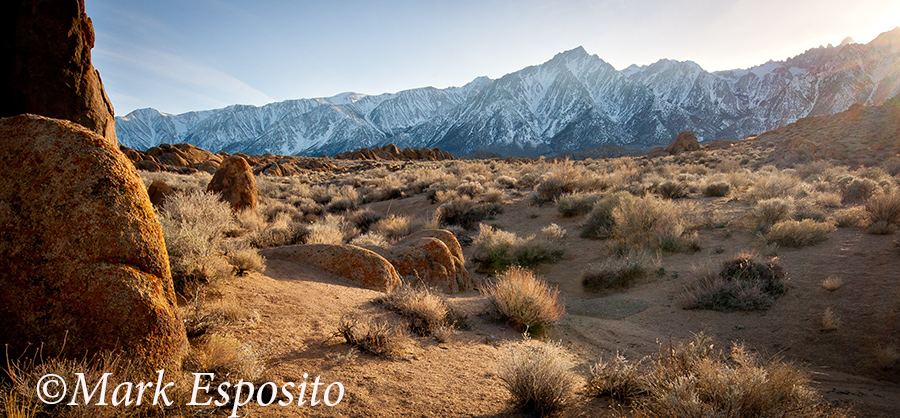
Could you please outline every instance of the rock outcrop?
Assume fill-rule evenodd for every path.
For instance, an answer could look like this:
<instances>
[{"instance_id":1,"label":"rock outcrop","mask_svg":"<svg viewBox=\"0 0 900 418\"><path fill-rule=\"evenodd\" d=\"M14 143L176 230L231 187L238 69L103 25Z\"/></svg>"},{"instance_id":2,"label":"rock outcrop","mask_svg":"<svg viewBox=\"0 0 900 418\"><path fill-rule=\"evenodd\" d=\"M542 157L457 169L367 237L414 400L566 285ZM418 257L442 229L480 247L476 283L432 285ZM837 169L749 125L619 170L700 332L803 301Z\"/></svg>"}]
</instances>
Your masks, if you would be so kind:
<instances>
[{"instance_id":1,"label":"rock outcrop","mask_svg":"<svg viewBox=\"0 0 900 418\"><path fill-rule=\"evenodd\" d=\"M94 45L94 33L91 20L84 12L84 0L6 0L0 7L0 30L3 34L0 43L0 100L0 118L28 113L73 121L97 133L113 145L117 146L113 107L105 93L98 71L91 65L91 50Z\"/></svg>"},{"instance_id":2,"label":"rock outcrop","mask_svg":"<svg viewBox=\"0 0 900 418\"><path fill-rule=\"evenodd\" d=\"M218 193L222 196L222 199L230 203L233 209L238 210L253 208L257 206L258 198L257 184L250 166L244 158L239 156L230 156L221 163L207 187L207 191Z\"/></svg>"},{"instance_id":3,"label":"rock outcrop","mask_svg":"<svg viewBox=\"0 0 900 418\"><path fill-rule=\"evenodd\" d=\"M147 193L152 204L157 207L163 207L167 198L175 193L175 190L162 181L157 180L154 181L148 186Z\"/></svg>"},{"instance_id":4,"label":"rock outcrop","mask_svg":"<svg viewBox=\"0 0 900 418\"><path fill-rule=\"evenodd\" d=\"M427 230L420 231L402 239L390 248L372 248L389 261L401 276L414 280L418 280L427 285L448 293L453 293L473 288L473 281L464 265L464 256L460 245L453 233L445 230Z\"/></svg>"},{"instance_id":5,"label":"rock outcrop","mask_svg":"<svg viewBox=\"0 0 900 418\"><path fill-rule=\"evenodd\" d=\"M347 151L334 156L335 159L378 160L394 161L405 160L424 160L429 161L450 160L455 158L448 152L442 151L436 147L432 149L427 148L415 149L405 148L401 151L394 143L374 148L375 149L363 148L357 149L353 151Z\"/></svg>"},{"instance_id":6,"label":"rock outcrop","mask_svg":"<svg viewBox=\"0 0 900 418\"><path fill-rule=\"evenodd\" d=\"M184 327L176 310L176 300L161 228L141 180L131 162L107 139L76 123L32 115L0 119L0 242L0 340L9 345L10 355L43 345L44 356L60 354L74 358L107 350L120 350L139 361L150 370L162 367L177 367L187 346Z\"/></svg>"},{"instance_id":7,"label":"rock outcrop","mask_svg":"<svg viewBox=\"0 0 900 418\"><path fill-rule=\"evenodd\" d=\"M672 155L678 154L684 152L696 151L700 149L700 145L698 140L694 133L689 131L683 131L666 147L665 151Z\"/></svg>"},{"instance_id":8,"label":"rock outcrop","mask_svg":"<svg viewBox=\"0 0 900 418\"><path fill-rule=\"evenodd\" d=\"M400 277L392 264L381 256L370 250L352 245L309 244L288 246L271 249L266 251L265 255L266 259L277 259L312 265L325 271L345 277L357 285L367 288L386 292L392 290L400 284Z\"/></svg>"}]
</instances>

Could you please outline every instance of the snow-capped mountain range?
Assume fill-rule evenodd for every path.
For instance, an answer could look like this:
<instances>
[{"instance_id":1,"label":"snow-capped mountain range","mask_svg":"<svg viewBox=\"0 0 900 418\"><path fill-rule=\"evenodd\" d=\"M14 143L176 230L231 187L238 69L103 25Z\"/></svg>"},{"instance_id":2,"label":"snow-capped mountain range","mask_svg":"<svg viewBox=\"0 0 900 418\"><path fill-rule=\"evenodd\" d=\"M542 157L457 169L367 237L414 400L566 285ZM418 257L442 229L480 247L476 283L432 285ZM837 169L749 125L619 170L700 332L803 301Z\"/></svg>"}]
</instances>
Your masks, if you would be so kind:
<instances>
[{"instance_id":1,"label":"snow-capped mountain range","mask_svg":"<svg viewBox=\"0 0 900 418\"><path fill-rule=\"evenodd\" d=\"M393 143L401 147L439 147L458 156L475 151L491 151L504 155L533 156L588 149L608 143L636 149L668 144L681 130L693 130L700 140L736 139L770 130L807 116L837 113L853 104L876 105L900 93L900 27L863 45L849 39L837 46L818 47L784 61L772 61L748 69L708 72L692 61L661 60L648 66L633 66L620 71L580 47L559 54L541 65L531 66L494 80L482 76L463 86L440 89L427 87L380 95L344 93L328 98L290 100L261 106L235 105L220 109L170 115L151 109L139 109L115 120L119 143L140 150L162 143L187 142L208 150L253 154L320 155Z\"/></svg>"}]
</instances>

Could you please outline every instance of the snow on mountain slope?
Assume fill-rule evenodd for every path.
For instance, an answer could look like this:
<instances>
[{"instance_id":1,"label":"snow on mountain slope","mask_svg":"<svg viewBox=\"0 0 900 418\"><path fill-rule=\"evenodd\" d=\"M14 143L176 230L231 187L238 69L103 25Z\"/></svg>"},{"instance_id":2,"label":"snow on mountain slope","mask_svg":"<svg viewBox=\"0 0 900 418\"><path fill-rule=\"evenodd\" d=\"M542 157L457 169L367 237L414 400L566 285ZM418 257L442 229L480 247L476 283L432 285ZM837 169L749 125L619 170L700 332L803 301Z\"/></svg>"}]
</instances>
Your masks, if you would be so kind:
<instances>
[{"instance_id":1,"label":"snow on mountain slope","mask_svg":"<svg viewBox=\"0 0 900 418\"><path fill-rule=\"evenodd\" d=\"M580 47L556 55L552 59L493 80L481 76L464 86L439 89L429 87L373 96L348 91L328 98L290 100L261 106L236 105L221 109L171 115L145 108L116 119L117 135L121 144L142 150L160 143L187 142L214 151L308 155L331 154L357 148L394 143L400 146L439 147L458 155L481 150L510 155L530 156L588 149L605 143L645 148L667 143L682 130L693 130L701 140L733 139L770 130L807 116L838 113L855 103L874 105L900 94L900 27L864 45L847 40L840 45L815 48L785 61L772 61L748 69L708 72L695 63L664 60L645 66L632 66L620 71Z\"/></svg>"}]
</instances>

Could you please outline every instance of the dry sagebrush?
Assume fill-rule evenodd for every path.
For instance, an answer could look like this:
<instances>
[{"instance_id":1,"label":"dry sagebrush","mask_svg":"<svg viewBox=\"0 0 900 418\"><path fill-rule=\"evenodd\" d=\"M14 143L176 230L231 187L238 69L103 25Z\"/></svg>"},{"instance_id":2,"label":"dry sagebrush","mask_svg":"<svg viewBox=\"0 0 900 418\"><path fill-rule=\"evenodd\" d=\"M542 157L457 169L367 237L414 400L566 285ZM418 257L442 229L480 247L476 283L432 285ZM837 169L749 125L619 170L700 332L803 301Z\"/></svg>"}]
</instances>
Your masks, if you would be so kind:
<instances>
[{"instance_id":1,"label":"dry sagebrush","mask_svg":"<svg viewBox=\"0 0 900 418\"><path fill-rule=\"evenodd\" d=\"M488 297L494 309L501 319L507 320L517 326L522 331L535 335L541 335L551 326L558 322L565 313L565 306L559 299L559 293L558 289L551 287L531 271L520 267L512 267L501 274L492 282L484 286L482 290Z\"/></svg>"},{"instance_id":2,"label":"dry sagebrush","mask_svg":"<svg viewBox=\"0 0 900 418\"><path fill-rule=\"evenodd\" d=\"M512 397L512 403L515 408L539 417L550 416L564 410L571 403L577 381L571 370L564 351L557 343L544 343L536 341L528 341L507 347L499 362L498 375Z\"/></svg>"}]
</instances>

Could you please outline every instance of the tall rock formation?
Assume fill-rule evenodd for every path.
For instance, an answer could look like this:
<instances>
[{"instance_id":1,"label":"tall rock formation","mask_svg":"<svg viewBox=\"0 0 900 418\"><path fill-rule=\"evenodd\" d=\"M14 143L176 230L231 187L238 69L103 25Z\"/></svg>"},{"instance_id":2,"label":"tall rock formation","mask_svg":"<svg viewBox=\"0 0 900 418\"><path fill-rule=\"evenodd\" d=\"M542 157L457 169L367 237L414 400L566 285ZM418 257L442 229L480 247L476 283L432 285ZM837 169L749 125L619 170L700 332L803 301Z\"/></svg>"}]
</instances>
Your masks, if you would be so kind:
<instances>
[{"instance_id":1,"label":"tall rock formation","mask_svg":"<svg viewBox=\"0 0 900 418\"><path fill-rule=\"evenodd\" d=\"M94 33L92 23L85 13L84 0L5 0L0 5L0 86L0 117L29 113L73 121L96 132L117 147L114 111L102 85L99 73L91 64L91 50L94 45Z\"/></svg>"},{"instance_id":2,"label":"tall rock formation","mask_svg":"<svg viewBox=\"0 0 900 418\"><path fill-rule=\"evenodd\" d=\"M27 349L41 347L45 356L61 355L78 359L107 350L121 351L148 370L179 365L187 345L184 328L177 312L175 295L161 227L141 180L131 161L106 139L76 123L33 115L21 115L0 119L0 212L0 342L6 344L10 355L17 356Z\"/></svg>"}]
</instances>

